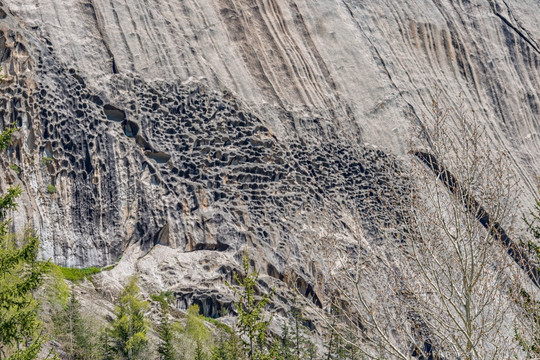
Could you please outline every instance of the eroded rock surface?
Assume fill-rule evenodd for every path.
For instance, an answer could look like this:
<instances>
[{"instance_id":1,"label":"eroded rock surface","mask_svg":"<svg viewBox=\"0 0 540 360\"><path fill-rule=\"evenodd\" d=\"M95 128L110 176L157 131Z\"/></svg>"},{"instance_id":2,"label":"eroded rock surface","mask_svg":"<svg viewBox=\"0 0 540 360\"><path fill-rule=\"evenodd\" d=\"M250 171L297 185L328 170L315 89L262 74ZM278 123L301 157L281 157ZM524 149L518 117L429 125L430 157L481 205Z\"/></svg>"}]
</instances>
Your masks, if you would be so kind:
<instances>
[{"instance_id":1,"label":"eroded rock surface","mask_svg":"<svg viewBox=\"0 0 540 360\"><path fill-rule=\"evenodd\" d=\"M197 302L208 316L219 316L230 310L232 298L223 282L230 279L245 246L268 286L285 289L296 283L308 302L324 305L325 260L320 251L326 233L355 233L354 224L360 224L372 247L385 250L372 223L391 221L394 190L407 184L401 176L410 132L437 92L444 106L476 109L477 121L484 123L495 147L509 150L522 183L525 206L530 204L540 166L537 156L540 146L540 3L530 0L421 1L344 1L206 0L188 1L86 0L3 0L0 4L0 63L6 75L0 94L1 125L15 121L21 128L4 166L1 186L19 182L25 189L16 225L38 228L43 247L41 255L65 266L105 266L127 254L114 270L100 276L104 291L114 292L125 277L138 272L148 291L174 290L181 308ZM276 304L286 312L287 296L283 289ZM18 175L7 163L20 167Z\"/></svg>"}]
</instances>

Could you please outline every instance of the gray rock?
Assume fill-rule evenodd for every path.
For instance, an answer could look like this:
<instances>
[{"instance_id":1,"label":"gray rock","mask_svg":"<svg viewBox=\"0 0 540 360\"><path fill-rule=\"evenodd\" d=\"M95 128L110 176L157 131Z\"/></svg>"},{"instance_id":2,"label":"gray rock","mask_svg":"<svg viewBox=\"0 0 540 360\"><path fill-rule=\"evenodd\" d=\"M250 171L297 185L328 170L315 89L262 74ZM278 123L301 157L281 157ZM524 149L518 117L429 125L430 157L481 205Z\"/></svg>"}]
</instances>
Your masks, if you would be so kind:
<instances>
[{"instance_id":1,"label":"gray rock","mask_svg":"<svg viewBox=\"0 0 540 360\"><path fill-rule=\"evenodd\" d=\"M395 215L386 205L394 202L392 188L408 186L399 169L406 165L406 149L411 130L440 88L440 100L445 106L475 109L478 121L485 125L495 148L508 149L522 182L524 206L530 206L539 169L540 129L540 2L532 0L486 1L391 1L271 1L209 0L187 1L156 0L151 2L95 0L3 0L0 4L0 62L7 76L0 93L0 118L3 124L15 122L22 126L7 160L23 169L18 176L4 165L1 187L18 182L24 189L21 207L15 215L16 227L32 226L38 230L42 244L41 256L66 266L106 266L124 256L116 268L97 277L103 292L115 293L128 275L138 273L146 293L167 289L175 292L180 309L197 302L208 316L220 316L231 310L232 295L224 284L238 267L243 249L247 247L256 267L263 273L262 283L281 290L276 309L286 315L288 303L287 288L297 283L306 299L321 307L328 295L325 285L327 266L319 244L322 233L352 234L350 219L356 215L373 248L392 246L381 241L373 224L392 220ZM47 193L47 184L55 185L57 193Z\"/></svg>"}]
</instances>

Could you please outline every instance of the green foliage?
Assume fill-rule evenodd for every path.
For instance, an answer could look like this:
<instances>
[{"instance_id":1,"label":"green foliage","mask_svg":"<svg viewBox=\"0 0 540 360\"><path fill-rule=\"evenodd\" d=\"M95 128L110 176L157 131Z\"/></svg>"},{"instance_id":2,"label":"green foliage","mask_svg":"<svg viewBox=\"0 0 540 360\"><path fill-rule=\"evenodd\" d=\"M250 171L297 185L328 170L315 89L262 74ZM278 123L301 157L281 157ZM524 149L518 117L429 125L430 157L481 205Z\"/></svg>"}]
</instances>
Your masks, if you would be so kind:
<instances>
[{"instance_id":1,"label":"green foliage","mask_svg":"<svg viewBox=\"0 0 540 360\"><path fill-rule=\"evenodd\" d=\"M317 355L316 352L316 348L314 344L311 340L312 333L307 327L303 325L304 319L302 312L300 308L293 308L292 312L293 314L294 333L295 353L295 359L315 359Z\"/></svg>"},{"instance_id":2,"label":"green foliage","mask_svg":"<svg viewBox=\"0 0 540 360\"><path fill-rule=\"evenodd\" d=\"M293 360L316 359L316 350L314 345L310 340L311 332L302 324L303 320L302 314L299 309L293 308L291 312L293 316L291 321L287 322L282 325L281 333L277 347L277 354L276 360Z\"/></svg>"},{"instance_id":3,"label":"green foliage","mask_svg":"<svg viewBox=\"0 0 540 360\"><path fill-rule=\"evenodd\" d=\"M60 308L67 305L69 298L70 294L70 290L68 286L65 281L65 277L62 271L62 268L57 265L53 263L47 263L48 268L47 269L48 277L44 285L44 294L47 298L45 300L55 308Z\"/></svg>"},{"instance_id":4,"label":"green foliage","mask_svg":"<svg viewBox=\"0 0 540 360\"><path fill-rule=\"evenodd\" d=\"M37 315L39 305L32 293L41 285L47 266L43 263L36 261L39 244L38 238L31 233L27 233L22 247L17 247L14 240L7 236L3 236L0 240L0 348L2 352L1 359L35 359L45 339L43 333L43 326Z\"/></svg>"},{"instance_id":5,"label":"green foliage","mask_svg":"<svg viewBox=\"0 0 540 360\"><path fill-rule=\"evenodd\" d=\"M165 304L168 306L174 299L174 297L171 291L164 291L159 294L151 294L150 297L153 301L159 302L161 304Z\"/></svg>"},{"instance_id":6,"label":"green foliage","mask_svg":"<svg viewBox=\"0 0 540 360\"><path fill-rule=\"evenodd\" d=\"M306 350L306 360L313 360L317 359L317 352L316 347L314 343L310 341L311 342L308 342Z\"/></svg>"},{"instance_id":7,"label":"green foliage","mask_svg":"<svg viewBox=\"0 0 540 360\"><path fill-rule=\"evenodd\" d=\"M200 313L200 309L198 305L194 304L188 309L187 314L187 319L185 329L185 333L192 338L197 341L207 341L210 337L210 332L204 323L204 317Z\"/></svg>"},{"instance_id":8,"label":"green foliage","mask_svg":"<svg viewBox=\"0 0 540 360\"><path fill-rule=\"evenodd\" d=\"M236 272L233 276L242 289L242 292L229 285L239 299L234 304L236 310L238 314L238 321L237 326L240 337L244 339L244 346L248 354L248 359L255 360L271 359L273 349L267 345L269 320L265 320L263 313L264 308L269 304L273 291L269 295L265 295L256 298L255 291L258 281L259 273L256 271L251 272L248 258L245 252L243 259L243 265L244 275L242 279Z\"/></svg>"},{"instance_id":9,"label":"green foliage","mask_svg":"<svg viewBox=\"0 0 540 360\"><path fill-rule=\"evenodd\" d=\"M327 350L325 355L327 360L339 360L346 359L346 351L343 342L343 337L334 330L331 330L329 342L326 345Z\"/></svg>"},{"instance_id":10,"label":"green foliage","mask_svg":"<svg viewBox=\"0 0 540 360\"><path fill-rule=\"evenodd\" d=\"M208 359L208 346L204 346L211 343L211 333L205 325L203 316L199 314L200 310L198 305L195 304L190 307L187 312L187 319L184 331L184 335L190 340L193 345L193 356L195 360L201 360Z\"/></svg>"},{"instance_id":11,"label":"green foliage","mask_svg":"<svg viewBox=\"0 0 540 360\"><path fill-rule=\"evenodd\" d=\"M57 192L57 188L53 185L52 184L48 184L47 188L47 192L50 194L53 194Z\"/></svg>"},{"instance_id":12,"label":"green foliage","mask_svg":"<svg viewBox=\"0 0 540 360\"><path fill-rule=\"evenodd\" d=\"M95 318L86 317L81 314L81 306L74 292L70 291L69 287L65 280L62 270L68 268L62 268L52 263L48 263L48 274L44 282L42 291L40 291L40 301L42 302L44 311L41 312L41 318L54 338L60 345L63 353L67 359L78 360L80 359L91 360L99 358L99 354L97 322Z\"/></svg>"},{"instance_id":13,"label":"green foliage","mask_svg":"<svg viewBox=\"0 0 540 360\"><path fill-rule=\"evenodd\" d=\"M205 352L204 353L202 342L198 341L197 340L196 345L194 357L194 360L204 360L208 359L208 358Z\"/></svg>"},{"instance_id":14,"label":"green foliage","mask_svg":"<svg viewBox=\"0 0 540 360\"><path fill-rule=\"evenodd\" d=\"M4 151L6 148L12 144L12 134L19 130L16 126L12 125L10 125L0 133L0 151Z\"/></svg>"},{"instance_id":15,"label":"green foliage","mask_svg":"<svg viewBox=\"0 0 540 360\"><path fill-rule=\"evenodd\" d=\"M173 360L177 358L176 350L174 346L175 338L175 330L169 319L169 304L172 299L172 292L164 292L159 295L151 295L151 299L160 303L160 322L157 328L159 342L157 351L159 355L159 360Z\"/></svg>"},{"instance_id":16,"label":"green foliage","mask_svg":"<svg viewBox=\"0 0 540 360\"><path fill-rule=\"evenodd\" d=\"M45 166L54 161L54 158L50 157L42 157L41 161L42 165L44 165Z\"/></svg>"},{"instance_id":17,"label":"green foliage","mask_svg":"<svg viewBox=\"0 0 540 360\"><path fill-rule=\"evenodd\" d=\"M111 327L106 327L101 330L98 341L99 347L98 351L99 353L99 358L102 360L117 360L117 355L115 350L115 346Z\"/></svg>"},{"instance_id":18,"label":"green foliage","mask_svg":"<svg viewBox=\"0 0 540 360\"><path fill-rule=\"evenodd\" d=\"M37 262L37 256L39 245L39 239L30 231L26 232L18 245L17 238L8 232L12 220L7 218L7 212L16 209L16 198L22 193L18 186L9 188L7 193L0 197L0 360L25 360L36 359L45 341L42 322L38 318L38 311L39 305L33 295L40 285L47 270L47 263ZM17 128L9 127L0 134L0 150L4 150L11 142L11 135Z\"/></svg>"},{"instance_id":19,"label":"green foliage","mask_svg":"<svg viewBox=\"0 0 540 360\"><path fill-rule=\"evenodd\" d=\"M227 333L232 333L233 331L229 326L216 319L208 317L203 317L206 322L210 323L216 327L219 330L223 331Z\"/></svg>"},{"instance_id":20,"label":"green foliage","mask_svg":"<svg viewBox=\"0 0 540 360\"><path fill-rule=\"evenodd\" d=\"M77 268L71 268L58 266L58 267L62 274L65 279L73 282L77 282L81 281L85 279L91 278L91 276L100 272L101 272L101 269L96 267L91 267L79 269Z\"/></svg>"},{"instance_id":21,"label":"green foliage","mask_svg":"<svg viewBox=\"0 0 540 360\"><path fill-rule=\"evenodd\" d=\"M279 347L280 360L291 360L295 359L295 344L291 336L288 324L284 323L281 330L281 334L278 349Z\"/></svg>"},{"instance_id":22,"label":"green foliage","mask_svg":"<svg viewBox=\"0 0 540 360\"><path fill-rule=\"evenodd\" d=\"M98 355L97 347L95 341L94 331L87 320L81 314L81 306L74 292L71 292L68 302L53 316L53 320L55 327L56 338L63 344L63 350L68 359L78 360L97 359Z\"/></svg>"},{"instance_id":23,"label":"green foliage","mask_svg":"<svg viewBox=\"0 0 540 360\"><path fill-rule=\"evenodd\" d=\"M338 326L336 317L334 317L330 325L329 340L324 344L325 350L324 359L329 360L349 360L364 359L358 353L357 347L351 345L358 341L358 337L353 335L351 332L339 327ZM307 350L307 354L310 356L305 358L313 359L313 355L309 350L314 350L314 346L310 341ZM339 309L333 308L332 311L334 313Z\"/></svg>"},{"instance_id":24,"label":"green foliage","mask_svg":"<svg viewBox=\"0 0 540 360\"><path fill-rule=\"evenodd\" d=\"M10 164L9 166L18 176L21 173L21 169L15 164Z\"/></svg>"},{"instance_id":25,"label":"green foliage","mask_svg":"<svg viewBox=\"0 0 540 360\"><path fill-rule=\"evenodd\" d=\"M107 266L100 270L103 271L107 271L111 270L115 268L117 264L114 264Z\"/></svg>"},{"instance_id":26,"label":"green foliage","mask_svg":"<svg viewBox=\"0 0 540 360\"><path fill-rule=\"evenodd\" d=\"M246 355L244 352L244 343L236 333L228 326L215 319L209 318L205 318L205 321L209 322L216 326L216 329L214 335L217 339L217 343L213 346L210 359L213 360L246 360Z\"/></svg>"},{"instance_id":27,"label":"green foliage","mask_svg":"<svg viewBox=\"0 0 540 360\"><path fill-rule=\"evenodd\" d=\"M11 223L11 219L6 219L7 212L12 210L16 210L17 206L16 199L21 195L22 191L18 185L16 187L12 187L8 188L8 190L6 194L0 197L0 236L5 236L8 232L8 228Z\"/></svg>"},{"instance_id":28,"label":"green foliage","mask_svg":"<svg viewBox=\"0 0 540 360\"><path fill-rule=\"evenodd\" d=\"M139 358L148 343L146 335L148 328L148 321L146 320L145 313L149 308L149 302L141 300L140 291L135 277L133 277L120 294L115 311L116 319L113 321L110 335L115 352L120 355L129 360L135 359Z\"/></svg>"},{"instance_id":29,"label":"green foliage","mask_svg":"<svg viewBox=\"0 0 540 360\"><path fill-rule=\"evenodd\" d=\"M220 336L217 344L214 348L212 352L211 360L242 360L246 359L245 355L243 351L243 343L239 337L235 333L229 332L222 332Z\"/></svg>"}]
</instances>

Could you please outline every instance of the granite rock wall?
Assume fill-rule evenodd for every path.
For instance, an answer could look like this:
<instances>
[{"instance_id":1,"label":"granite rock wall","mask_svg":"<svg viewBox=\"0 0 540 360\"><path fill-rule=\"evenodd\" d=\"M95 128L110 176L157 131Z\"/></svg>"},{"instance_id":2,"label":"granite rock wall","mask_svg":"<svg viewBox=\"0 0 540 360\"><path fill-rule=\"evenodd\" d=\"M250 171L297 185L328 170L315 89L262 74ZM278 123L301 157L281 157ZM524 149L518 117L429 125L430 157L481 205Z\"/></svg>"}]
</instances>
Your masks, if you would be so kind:
<instances>
[{"instance_id":1,"label":"granite rock wall","mask_svg":"<svg viewBox=\"0 0 540 360\"><path fill-rule=\"evenodd\" d=\"M356 235L359 226L373 252L383 255L388 245L378 235L374 224L395 223L394 205L410 186L402 170L408 166L408 140L419 141L411 131L436 95L443 106L476 109L476 120L485 125L494 148L508 151L521 182L523 206L531 205L540 164L537 155L540 148L540 2L532 0L399 1L318 0L195 0L1 0L0 5L0 64L6 77L0 88L0 124L16 123L21 128L3 163L0 185L20 184L24 190L19 211L14 214L14 231L30 226L38 230L42 244L41 256L68 267L106 266L120 261L117 267L97 278L106 293L116 291L128 275L138 273L147 292L169 289L176 293L179 308L198 302L208 316L219 316L231 308L230 292L223 284L238 267L243 249L247 247L255 267L262 271L265 287L278 286L276 308L285 315L291 299L286 290L296 284L307 301L323 307L329 293L323 243L329 233Z\"/></svg>"}]
</instances>

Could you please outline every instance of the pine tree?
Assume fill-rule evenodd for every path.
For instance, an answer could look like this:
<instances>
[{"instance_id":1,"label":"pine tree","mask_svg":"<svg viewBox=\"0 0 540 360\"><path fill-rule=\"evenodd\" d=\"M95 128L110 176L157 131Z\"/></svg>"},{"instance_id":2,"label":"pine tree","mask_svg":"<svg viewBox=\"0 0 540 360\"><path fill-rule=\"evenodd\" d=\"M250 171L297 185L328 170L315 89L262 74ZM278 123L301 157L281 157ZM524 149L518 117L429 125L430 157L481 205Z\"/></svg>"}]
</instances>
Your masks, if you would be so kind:
<instances>
[{"instance_id":1,"label":"pine tree","mask_svg":"<svg viewBox=\"0 0 540 360\"><path fill-rule=\"evenodd\" d=\"M316 356L316 347L310 339L311 335L311 331L302 323L305 319L302 314L301 308L293 308L292 310L294 323L295 335L294 333L295 349L295 360L314 359Z\"/></svg>"},{"instance_id":2,"label":"pine tree","mask_svg":"<svg viewBox=\"0 0 540 360\"><path fill-rule=\"evenodd\" d=\"M56 329L57 339L64 344L64 352L68 359L81 360L93 359L97 357L97 354L94 337L94 330L90 325L86 319L81 316L81 305L73 291L70 294L69 300L62 309L53 315L53 322Z\"/></svg>"},{"instance_id":3,"label":"pine tree","mask_svg":"<svg viewBox=\"0 0 540 360\"><path fill-rule=\"evenodd\" d=\"M235 334L231 334L228 340L227 344L227 348L230 358L227 360L243 359L241 360L246 359L246 356L242 349L243 344L240 338Z\"/></svg>"},{"instance_id":4,"label":"pine tree","mask_svg":"<svg viewBox=\"0 0 540 360\"><path fill-rule=\"evenodd\" d=\"M326 356L326 360L344 360L346 355L346 351L343 345L343 340L341 334L335 330L336 323L334 321L331 326L330 339L326 346L327 347Z\"/></svg>"},{"instance_id":5,"label":"pine tree","mask_svg":"<svg viewBox=\"0 0 540 360\"><path fill-rule=\"evenodd\" d=\"M140 291L137 285L135 277L132 277L121 293L118 300L118 305L115 310L116 318L112 325L111 335L115 350L119 354L129 360L138 359L148 343L146 335L148 328L148 323L145 317L145 313L149 308L148 302L140 299Z\"/></svg>"},{"instance_id":6,"label":"pine tree","mask_svg":"<svg viewBox=\"0 0 540 360\"><path fill-rule=\"evenodd\" d=\"M68 302L61 311L53 316L53 321L58 333L58 339L65 344L64 351L69 359L81 359L81 350L77 342L77 338L81 339L83 331L82 326L82 322L80 312L81 305L76 298L74 293L72 291Z\"/></svg>"},{"instance_id":7,"label":"pine tree","mask_svg":"<svg viewBox=\"0 0 540 360\"><path fill-rule=\"evenodd\" d=\"M203 346L211 342L211 334L204 322L203 317L199 314L200 310L198 305L194 304L187 310L187 319L184 334L194 345L193 351L194 351L193 355L195 360L204 360L208 358L207 351L209 346Z\"/></svg>"},{"instance_id":8,"label":"pine tree","mask_svg":"<svg viewBox=\"0 0 540 360\"><path fill-rule=\"evenodd\" d=\"M233 333L229 333L225 334L221 334L218 344L213 350L211 360L241 360L245 359L245 355L242 349L243 344L237 335Z\"/></svg>"},{"instance_id":9,"label":"pine tree","mask_svg":"<svg viewBox=\"0 0 540 360\"><path fill-rule=\"evenodd\" d=\"M111 332L112 332L110 327L106 327L102 329L99 338L99 354L101 360L115 360L116 358L115 347L113 342L113 338Z\"/></svg>"},{"instance_id":10,"label":"pine tree","mask_svg":"<svg viewBox=\"0 0 540 360\"><path fill-rule=\"evenodd\" d=\"M295 359L293 354L296 350L295 344L292 340L288 324L285 322L282 326L280 339L278 347L279 351L279 360L291 360Z\"/></svg>"},{"instance_id":11,"label":"pine tree","mask_svg":"<svg viewBox=\"0 0 540 360\"><path fill-rule=\"evenodd\" d=\"M305 359L308 360L313 360L317 359L317 353L315 345L313 342L308 340L306 347L306 355Z\"/></svg>"},{"instance_id":12,"label":"pine tree","mask_svg":"<svg viewBox=\"0 0 540 360\"><path fill-rule=\"evenodd\" d=\"M269 304L273 291L268 295L264 295L258 299L255 295L255 288L258 282L259 273L256 271L251 272L247 254L244 254L243 263L244 277L240 278L239 274L235 273L233 276L243 290L239 291L231 286L236 296L240 298L234 303L238 316L238 321L237 325L239 333L243 340L248 355L248 359L255 360L271 359L271 354L272 348L269 348L267 343L268 329L270 320L265 320L263 313L264 308Z\"/></svg>"},{"instance_id":13,"label":"pine tree","mask_svg":"<svg viewBox=\"0 0 540 360\"><path fill-rule=\"evenodd\" d=\"M158 296L152 298L160 303L160 323L157 329L159 340L158 348L159 360L172 360L176 359L176 352L174 348L174 330L172 325L169 319L169 307L170 293L163 293Z\"/></svg>"},{"instance_id":14,"label":"pine tree","mask_svg":"<svg viewBox=\"0 0 540 360\"><path fill-rule=\"evenodd\" d=\"M36 359L45 340L43 326L38 317L39 304L34 297L33 293L41 284L48 265L37 261L39 241L32 231L27 231L22 238L22 246L19 246L17 237L10 233L11 219L8 218L8 212L15 210L17 206L16 199L21 193L20 186L8 188L6 195L0 196L0 360L25 360ZM11 143L11 136L18 128L9 125L0 135L0 151L5 150Z\"/></svg>"},{"instance_id":15,"label":"pine tree","mask_svg":"<svg viewBox=\"0 0 540 360\"><path fill-rule=\"evenodd\" d=\"M349 360L358 360L362 357L360 357L360 353L357 347L358 346L353 345L356 340L356 338L352 333L348 332L346 332L344 336L345 341L345 345L343 347L343 352L346 356L345 358Z\"/></svg>"},{"instance_id":16,"label":"pine tree","mask_svg":"<svg viewBox=\"0 0 540 360\"><path fill-rule=\"evenodd\" d=\"M206 354L203 349L202 343L199 339L198 341L197 339L196 344L195 352L195 356L194 360L206 360L207 358Z\"/></svg>"},{"instance_id":17,"label":"pine tree","mask_svg":"<svg viewBox=\"0 0 540 360\"><path fill-rule=\"evenodd\" d=\"M39 243L37 237L31 235L27 235L27 243L21 248L17 248L9 236L3 235L0 240L0 359L19 359L23 360L36 358L45 340L42 323L38 318L38 304L32 293L41 285L43 275L46 270L45 265L36 261ZM5 223L0 226L0 231L5 231ZM5 196L0 201L6 200Z\"/></svg>"},{"instance_id":18,"label":"pine tree","mask_svg":"<svg viewBox=\"0 0 540 360\"><path fill-rule=\"evenodd\" d=\"M223 335L222 334L219 338L218 343L213 349L212 351L212 355L211 360L229 360L229 357L227 351L227 346L226 348L227 341L225 340Z\"/></svg>"}]
</instances>

